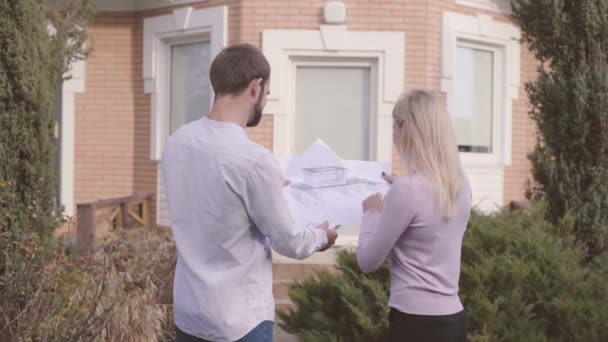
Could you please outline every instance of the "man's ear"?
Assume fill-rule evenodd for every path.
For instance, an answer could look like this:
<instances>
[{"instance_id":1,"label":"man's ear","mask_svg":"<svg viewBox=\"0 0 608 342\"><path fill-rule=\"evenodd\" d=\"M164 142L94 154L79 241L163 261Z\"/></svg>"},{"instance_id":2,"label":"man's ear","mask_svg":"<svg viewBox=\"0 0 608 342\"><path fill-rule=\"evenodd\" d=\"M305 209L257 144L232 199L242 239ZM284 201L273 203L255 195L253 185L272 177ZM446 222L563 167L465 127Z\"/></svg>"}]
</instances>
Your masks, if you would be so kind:
<instances>
[{"instance_id":1,"label":"man's ear","mask_svg":"<svg viewBox=\"0 0 608 342\"><path fill-rule=\"evenodd\" d=\"M253 80L252 80L248 86L251 96L257 98L259 93L257 92L262 92L263 90L262 86L263 78L257 78Z\"/></svg>"}]
</instances>

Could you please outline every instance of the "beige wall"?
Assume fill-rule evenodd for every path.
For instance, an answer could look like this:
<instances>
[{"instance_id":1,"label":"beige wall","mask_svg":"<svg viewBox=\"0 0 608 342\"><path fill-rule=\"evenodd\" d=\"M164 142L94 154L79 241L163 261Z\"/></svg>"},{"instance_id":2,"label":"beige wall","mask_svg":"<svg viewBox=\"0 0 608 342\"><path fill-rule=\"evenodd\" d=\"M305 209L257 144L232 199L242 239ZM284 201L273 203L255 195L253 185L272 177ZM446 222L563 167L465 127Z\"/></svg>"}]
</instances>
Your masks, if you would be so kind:
<instances>
[{"instance_id":1,"label":"beige wall","mask_svg":"<svg viewBox=\"0 0 608 342\"><path fill-rule=\"evenodd\" d=\"M171 13L171 8L129 13L101 13L89 30L94 53L86 60L85 93L76 96L75 141L75 203L125 195L135 192L156 192L157 163L149 160L150 140L150 97L144 94L142 73L143 33L143 18ZM452 0L346 0L348 30L369 31L401 31L405 33L405 90L416 88L428 88L438 92L440 85L441 33L441 18L444 11L460 12L466 14L483 13L492 15L496 20L509 21L506 17L499 14L457 6ZM228 42L248 42L260 47L262 30L268 28L297 29L317 29L322 22L322 8L326 0L284 0L280 1L246 0L236 1L212 0L190 5L196 8L224 5L229 6ZM524 82L534 78L536 65L534 58L526 49L522 49L522 81L519 100L513 105L513 164L505 170L505 202L523 197L530 168L525 156L534 144L534 126L528 117ZM265 116L260 126L249 130L250 137L267 148L272 149L273 123L272 116ZM394 168L398 167L398 157L394 154Z\"/></svg>"}]
</instances>

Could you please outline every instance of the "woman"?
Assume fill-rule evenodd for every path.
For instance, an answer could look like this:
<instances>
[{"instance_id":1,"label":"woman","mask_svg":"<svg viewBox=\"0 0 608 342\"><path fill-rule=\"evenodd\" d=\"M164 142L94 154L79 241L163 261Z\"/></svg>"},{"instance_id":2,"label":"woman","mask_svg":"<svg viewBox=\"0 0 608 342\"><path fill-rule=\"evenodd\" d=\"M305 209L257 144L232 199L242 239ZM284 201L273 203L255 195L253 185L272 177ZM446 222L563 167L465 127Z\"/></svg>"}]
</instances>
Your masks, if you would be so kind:
<instances>
[{"instance_id":1,"label":"woman","mask_svg":"<svg viewBox=\"0 0 608 342\"><path fill-rule=\"evenodd\" d=\"M435 97L426 91L414 91L400 98L393 111L393 141L398 150L405 174L397 179L384 175L385 179L393 184L383 200L379 194L367 198L363 203L363 215L357 257L360 268L365 272L373 272L381 266L387 255L390 255L391 283L389 329L388 341L466 341L466 315L458 295L462 239L468 222L471 208L471 190L460 164L458 150L449 116Z\"/></svg>"}]
</instances>

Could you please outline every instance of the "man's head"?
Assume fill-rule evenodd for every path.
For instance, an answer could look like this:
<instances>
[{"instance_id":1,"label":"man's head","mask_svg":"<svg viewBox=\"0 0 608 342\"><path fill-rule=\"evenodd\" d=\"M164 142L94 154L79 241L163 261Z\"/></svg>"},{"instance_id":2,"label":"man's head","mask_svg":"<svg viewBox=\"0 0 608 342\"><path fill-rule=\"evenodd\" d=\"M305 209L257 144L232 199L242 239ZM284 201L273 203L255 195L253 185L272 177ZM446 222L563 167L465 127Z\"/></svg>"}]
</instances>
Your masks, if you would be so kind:
<instances>
[{"instance_id":1,"label":"man's head","mask_svg":"<svg viewBox=\"0 0 608 342\"><path fill-rule=\"evenodd\" d=\"M252 45L248 44L234 44L224 49L216 56L211 65L210 72L210 80L215 93L216 98L227 96L248 102L250 106L249 118L247 123L247 127L253 127L259 124L262 116L262 111L265 105L269 87L270 65L261 51Z\"/></svg>"}]
</instances>

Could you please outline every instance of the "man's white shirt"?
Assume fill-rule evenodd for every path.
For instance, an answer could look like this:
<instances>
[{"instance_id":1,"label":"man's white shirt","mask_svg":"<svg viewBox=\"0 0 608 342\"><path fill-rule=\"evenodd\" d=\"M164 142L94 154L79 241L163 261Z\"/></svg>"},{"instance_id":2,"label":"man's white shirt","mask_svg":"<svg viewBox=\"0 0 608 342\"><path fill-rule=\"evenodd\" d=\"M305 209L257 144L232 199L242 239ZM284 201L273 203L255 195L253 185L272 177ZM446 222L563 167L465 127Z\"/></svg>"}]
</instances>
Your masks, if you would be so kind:
<instances>
[{"instance_id":1,"label":"man's white shirt","mask_svg":"<svg viewBox=\"0 0 608 342\"><path fill-rule=\"evenodd\" d=\"M283 179L277 162L269 151L249 139L244 129L233 123L210 120L206 117L181 127L169 139L165 147L161 164L169 209L170 222L178 252L174 284L174 306L175 324L184 332L204 339L216 341L233 341L242 337L264 320L274 321L275 308L272 290L272 275L271 252L264 247L265 236L269 238L275 251L290 258L299 259L306 258L327 244L327 235L322 229L296 228L283 195Z\"/></svg>"}]
</instances>

